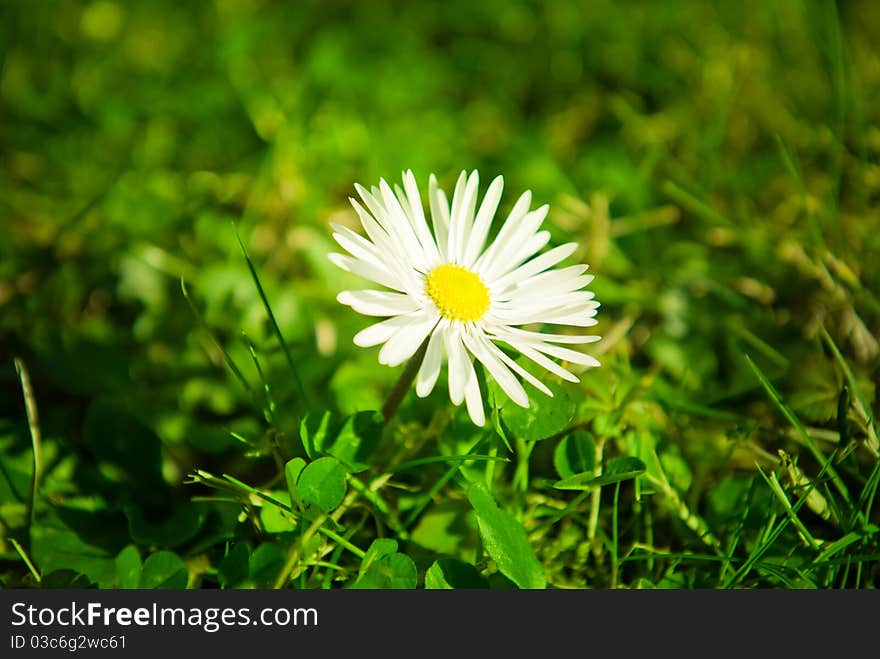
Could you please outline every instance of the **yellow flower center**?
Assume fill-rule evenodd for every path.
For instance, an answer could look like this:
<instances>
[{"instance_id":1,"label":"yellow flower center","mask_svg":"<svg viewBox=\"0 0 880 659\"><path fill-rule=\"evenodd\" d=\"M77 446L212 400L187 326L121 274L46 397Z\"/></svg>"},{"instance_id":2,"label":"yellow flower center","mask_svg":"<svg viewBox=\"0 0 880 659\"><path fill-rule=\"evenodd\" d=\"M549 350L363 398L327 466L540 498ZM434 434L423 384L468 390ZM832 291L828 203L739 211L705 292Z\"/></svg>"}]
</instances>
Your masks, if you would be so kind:
<instances>
[{"instance_id":1,"label":"yellow flower center","mask_svg":"<svg viewBox=\"0 0 880 659\"><path fill-rule=\"evenodd\" d=\"M425 282L425 291L435 303L443 316L449 319L464 321L478 321L489 308L490 300L488 289L480 279L478 275L459 265L448 263L434 268L427 276Z\"/></svg>"}]
</instances>

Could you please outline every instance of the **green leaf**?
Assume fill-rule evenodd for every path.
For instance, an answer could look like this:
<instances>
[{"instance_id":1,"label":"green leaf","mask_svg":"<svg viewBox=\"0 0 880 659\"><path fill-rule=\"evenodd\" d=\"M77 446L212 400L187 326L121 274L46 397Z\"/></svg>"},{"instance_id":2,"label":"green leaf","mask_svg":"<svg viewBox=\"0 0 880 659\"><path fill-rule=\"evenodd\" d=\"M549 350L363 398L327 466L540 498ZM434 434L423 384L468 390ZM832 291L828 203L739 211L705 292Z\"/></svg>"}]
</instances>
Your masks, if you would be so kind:
<instances>
[{"instance_id":1,"label":"green leaf","mask_svg":"<svg viewBox=\"0 0 880 659\"><path fill-rule=\"evenodd\" d=\"M281 507L272 503L266 502L260 509L259 515L262 526L266 533L272 534L290 532L296 529L296 523L292 515ZM288 493L284 491L267 492L273 499L285 504L288 504Z\"/></svg>"},{"instance_id":2,"label":"green leaf","mask_svg":"<svg viewBox=\"0 0 880 659\"><path fill-rule=\"evenodd\" d=\"M470 513L470 508L463 503L447 500L431 506L421 515L418 523L412 531L411 540L419 546L440 554L460 555L463 550L469 549L476 544L478 532L474 518Z\"/></svg>"},{"instance_id":3,"label":"green leaf","mask_svg":"<svg viewBox=\"0 0 880 659\"><path fill-rule=\"evenodd\" d=\"M337 435L342 425L342 420L328 410L321 413L310 412L304 417L300 425L300 434L304 449L308 458L313 459L319 456L322 446L328 442L328 438L332 438Z\"/></svg>"},{"instance_id":4,"label":"green leaf","mask_svg":"<svg viewBox=\"0 0 880 659\"><path fill-rule=\"evenodd\" d=\"M297 457L289 461L285 465L285 478L291 503L298 505L301 501L297 485L298 480L307 463L301 458Z\"/></svg>"},{"instance_id":5,"label":"green leaf","mask_svg":"<svg viewBox=\"0 0 880 659\"><path fill-rule=\"evenodd\" d=\"M583 431L577 431L562 438L557 445L554 454L554 466L560 478L567 478L576 474L592 472L595 466L596 448L595 441L590 433Z\"/></svg>"},{"instance_id":6,"label":"green leaf","mask_svg":"<svg viewBox=\"0 0 880 659\"><path fill-rule=\"evenodd\" d=\"M259 586L265 586L271 583L276 577L283 566L285 561L285 551L279 543L273 542L262 543L251 555L249 562L249 568L250 578Z\"/></svg>"},{"instance_id":7,"label":"green leaf","mask_svg":"<svg viewBox=\"0 0 880 659\"><path fill-rule=\"evenodd\" d=\"M160 519L146 519L142 510L135 506L126 506L124 510L128 523L129 534L134 542L144 545L152 545L164 548L174 548L183 544L195 536L199 531L205 519L205 508L196 504L185 502L172 507L166 516Z\"/></svg>"},{"instance_id":8,"label":"green leaf","mask_svg":"<svg viewBox=\"0 0 880 659\"><path fill-rule=\"evenodd\" d=\"M359 571L359 574L364 574L371 565L377 560L385 556L391 555L397 551L398 547L398 541L388 538L378 538L373 541L363 557Z\"/></svg>"},{"instance_id":9,"label":"green leaf","mask_svg":"<svg viewBox=\"0 0 880 659\"><path fill-rule=\"evenodd\" d=\"M324 412L320 414L310 413L306 416L301 424L301 435L304 447L308 456L313 459L321 455L333 456L345 465L351 473L358 473L368 468L368 461L381 439L384 426L384 422L381 413L373 411L360 411L342 420L331 412Z\"/></svg>"},{"instance_id":10,"label":"green leaf","mask_svg":"<svg viewBox=\"0 0 880 659\"><path fill-rule=\"evenodd\" d=\"M344 466L336 459L332 457L322 457L308 464L302 471L297 483L297 491L303 501L315 505L324 512L328 512L336 508L342 501L345 495L346 487L345 479L346 473Z\"/></svg>"},{"instance_id":11,"label":"green leaf","mask_svg":"<svg viewBox=\"0 0 880 659\"><path fill-rule=\"evenodd\" d=\"M411 589L416 588L418 581L418 571L413 561L406 555L397 551L399 543L393 539L381 538L373 541L367 550L360 566L358 579L348 588L357 589Z\"/></svg>"},{"instance_id":12,"label":"green leaf","mask_svg":"<svg viewBox=\"0 0 880 659\"><path fill-rule=\"evenodd\" d=\"M537 393L529 397L529 408L523 408L509 400L505 402L501 409L501 417L505 424L517 435L527 441L535 441L547 438L557 434L570 425L575 414L576 407L567 390L563 385L551 381L546 383L554 395L550 397L542 393Z\"/></svg>"},{"instance_id":13,"label":"green leaf","mask_svg":"<svg viewBox=\"0 0 880 659\"><path fill-rule=\"evenodd\" d=\"M109 399L98 399L92 403L86 411L83 427L84 438L88 447L95 457L104 476L145 500L154 500L168 489L161 474L161 443L155 433L116 401Z\"/></svg>"},{"instance_id":14,"label":"green leaf","mask_svg":"<svg viewBox=\"0 0 880 659\"><path fill-rule=\"evenodd\" d=\"M418 571L416 565L409 556L397 551L383 555L374 560L370 565L351 587L353 589L415 589L418 584Z\"/></svg>"},{"instance_id":15,"label":"green leaf","mask_svg":"<svg viewBox=\"0 0 880 659\"><path fill-rule=\"evenodd\" d=\"M115 560L116 569L117 573L118 587L122 589L134 589L139 588L141 579L142 565L141 558L138 550L135 545L127 545L117 556Z\"/></svg>"},{"instance_id":16,"label":"green leaf","mask_svg":"<svg viewBox=\"0 0 880 659\"><path fill-rule=\"evenodd\" d=\"M566 490L588 490L631 479L645 472L647 466L639 458L624 456L611 459L607 462L601 475L597 477L591 472L578 474L561 480L554 483L554 488Z\"/></svg>"},{"instance_id":17,"label":"green leaf","mask_svg":"<svg viewBox=\"0 0 880 659\"><path fill-rule=\"evenodd\" d=\"M79 508L71 506L59 506L40 516L31 530L31 557L43 574L58 570L71 570L87 576L91 581L104 588L112 587L117 577L115 558L119 552L129 541L122 516L109 513L95 505Z\"/></svg>"},{"instance_id":18,"label":"green leaf","mask_svg":"<svg viewBox=\"0 0 880 659\"><path fill-rule=\"evenodd\" d=\"M486 551L495 562L499 570L521 588L541 589L546 587L546 579L543 566L536 557L529 543L525 530L512 514L499 508L491 495L482 482L475 482L467 489L467 496L477 515L478 526Z\"/></svg>"},{"instance_id":19,"label":"green leaf","mask_svg":"<svg viewBox=\"0 0 880 659\"><path fill-rule=\"evenodd\" d=\"M183 589L187 586L188 576L187 567L177 554L163 550L154 553L147 558L143 565L141 580L141 587L147 589Z\"/></svg>"},{"instance_id":20,"label":"green leaf","mask_svg":"<svg viewBox=\"0 0 880 659\"><path fill-rule=\"evenodd\" d=\"M477 570L474 566L454 558L442 558L434 562L427 570L425 576L425 589L465 589L488 588L488 582Z\"/></svg>"},{"instance_id":21,"label":"green leaf","mask_svg":"<svg viewBox=\"0 0 880 659\"><path fill-rule=\"evenodd\" d=\"M384 427L384 423L381 413L370 411L361 411L347 418L336 436L329 442L326 437L320 449L326 453L335 457L346 466L351 473L358 473L369 468L368 461L381 439Z\"/></svg>"},{"instance_id":22,"label":"green leaf","mask_svg":"<svg viewBox=\"0 0 880 659\"><path fill-rule=\"evenodd\" d=\"M72 570L63 570L55 570L47 574L44 574L39 585L41 589L78 589L93 588L97 586L86 575L78 573Z\"/></svg>"},{"instance_id":23,"label":"green leaf","mask_svg":"<svg viewBox=\"0 0 880 659\"><path fill-rule=\"evenodd\" d=\"M226 588L233 587L241 583L248 577L250 570L249 564L250 560L250 548L246 543L240 542L235 544L232 548L222 560L218 567L218 577L221 585Z\"/></svg>"}]
</instances>

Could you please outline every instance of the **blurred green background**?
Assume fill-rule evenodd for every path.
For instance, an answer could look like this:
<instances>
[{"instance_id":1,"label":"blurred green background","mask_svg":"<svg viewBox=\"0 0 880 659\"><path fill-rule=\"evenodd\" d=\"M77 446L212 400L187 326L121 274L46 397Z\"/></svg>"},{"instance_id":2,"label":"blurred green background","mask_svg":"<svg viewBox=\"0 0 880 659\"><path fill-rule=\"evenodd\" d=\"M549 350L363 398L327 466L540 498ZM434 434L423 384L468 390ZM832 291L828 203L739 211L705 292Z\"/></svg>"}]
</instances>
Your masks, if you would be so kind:
<instances>
[{"instance_id":1,"label":"blurred green background","mask_svg":"<svg viewBox=\"0 0 880 659\"><path fill-rule=\"evenodd\" d=\"M0 491L4 538L22 530L31 441L14 356L30 371L43 436L46 497L73 506L51 531L68 540L82 522L71 510L108 516L100 546L113 553L130 541L145 547L180 547L141 528L168 509L185 509L193 491L181 482L195 468L268 479L272 460L252 460L231 431L257 444L296 434L297 394L235 237L238 229L316 407L346 412L378 408L398 373L377 365L375 351L354 349L350 337L367 322L334 302L339 289L360 285L325 259L334 248L327 221L356 222L347 200L356 181L368 186L411 167L423 187L432 171L449 190L461 169L479 168L483 187L498 173L505 175L504 212L524 188L552 207L547 224L556 241L575 239L596 277L604 368L584 375L584 398L614 391L618 379L658 384L638 398L696 475L690 502L699 509L716 481L737 470L754 471L754 453L739 454L731 435L758 442L772 456L784 426L740 355L745 346L807 423L833 431L842 376L818 337L823 325L837 341L874 409L878 364L880 220L880 4L866 1L662 2L467 0L436 3L226 0L211 2L19 1L0 4L0 446L5 469ZM259 355L277 409L269 424L227 373L213 334L253 382L259 382L249 346ZM195 529L184 553L192 557L233 537L235 513L183 516L180 526ZM33 550L44 571L70 566L35 539ZM23 573L17 555L0 539L7 573ZM414 401L404 418L428 423ZM205 325L200 323L181 291L181 278ZM723 410L708 419L693 410Z\"/></svg>"}]
</instances>

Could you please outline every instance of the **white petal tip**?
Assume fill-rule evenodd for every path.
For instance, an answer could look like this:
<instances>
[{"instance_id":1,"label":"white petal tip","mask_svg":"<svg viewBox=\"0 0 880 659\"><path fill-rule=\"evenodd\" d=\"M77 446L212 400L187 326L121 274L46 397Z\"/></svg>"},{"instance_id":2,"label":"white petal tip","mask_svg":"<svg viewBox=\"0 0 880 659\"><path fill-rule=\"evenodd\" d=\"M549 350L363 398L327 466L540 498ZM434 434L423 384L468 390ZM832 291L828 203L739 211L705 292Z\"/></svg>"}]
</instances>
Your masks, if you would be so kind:
<instances>
[{"instance_id":1,"label":"white petal tip","mask_svg":"<svg viewBox=\"0 0 880 659\"><path fill-rule=\"evenodd\" d=\"M530 407L530 403L528 397L522 398L520 396L512 397L508 393L508 396L513 402L521 407L528 409Z\"/></svg>"},{"instance_id":2,"label":"white petal tip","mask_svg":"<svg viewBox=\"0 0 880 659\"><path fill-rule=\"evenodd\" d=\"M376 343L371 341L367 340L359 333L353 337L353 344L361 348L369 348L377 345Z\"/></svg>"}]
</instances>

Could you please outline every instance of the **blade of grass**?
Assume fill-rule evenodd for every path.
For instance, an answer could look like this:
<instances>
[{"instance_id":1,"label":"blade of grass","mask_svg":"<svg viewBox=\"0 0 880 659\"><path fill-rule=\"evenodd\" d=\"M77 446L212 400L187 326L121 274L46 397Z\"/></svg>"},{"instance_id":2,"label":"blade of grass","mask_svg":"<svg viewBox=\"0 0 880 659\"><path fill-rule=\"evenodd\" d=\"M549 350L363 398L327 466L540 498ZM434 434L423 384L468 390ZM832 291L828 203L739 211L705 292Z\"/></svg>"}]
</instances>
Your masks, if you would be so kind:
<instances>
[{"instance_id":1,"label":"blade of grass","mask_svg":"<svg viewBox=\"0 0 880 659\"><path fill-rule=\"evenodd\" d=\"M670 511L674 514L692 531L698 536L701 541L722 556L724 555L721 544L704 519L689 508L678 492L669 481L656 450L652 449L651 456L660 477L653 475L650 470L644 473L642 477L646 479L654 485L663 496Z\"/></svg>"},{"instance_id":2,"label":"blade of grass","mask_svg":"<svg viewBox=\"0 0 880 659\"><path fill-rule=\"evenodd\" d=\"M346 474L346 480L353 489L360 493L362 497L372 504L381 515L383 515L387 524L398 536L400 540L405 541L409 539L409 534L406 528L401 522L398 517L376 491L371 489L359 479L355 476L351 474Z\"/></svg>"},{"instance_id":3,"label":"blade of grass","mask_svg":"<svg viewBox=\"0 0 880 659\"><path fill-rule=\"evenodd\" d=\"M592 489L589 521L587 529L587 538L590 545L592 546L594 555L598 557L601 548L599 544L595 542L598 526L599 517L601 505L601 495L602 487ZM595 445L594 467L593 474L595 478L600 478L604 459L604 448L605 438L601 436L596 438Z\"/></svg>"},{"instance_id":4,"label":"blade of grass","mask_svg":"<svg viewBox=\"0 0 880 659\"><path fill-rule=\"evenodd\" d=\"M22 359L15 357L14 364L21 384L27 420L31 439L32 453L32 469L26 515L28 523L28 538L30 538L30 530L33 525L36 503L42 472L42 445L38 411L28 371Z\"/></svg>"},{"instance_id":5,"label":"blade of grass","mask_svg":"<svg viewBox=\"0 0 880 659\"><path fill-rule=\"evenodd\" d=\"M185 280L181 278L180 283L182 293L199 325L208 334L215 346L223 356L224 362L227 367L242 387L250 396L256 400L254 390L232 358L213 333L202 316L191 297L187 288Z\"/></svg>"},{"instance_id":6,"label":"blade of grass","mask_svg":"<svg viewBox=\"0 0 880 659\"><path fill-rule=\"evenodd\" d=\"M873 509L874 501L880 480L880 462L876 462L874 467L859 497L856 508L863 507L865 520L870 519L871 513Z\"/></svg>"},{"instance_id":7,"label":"blade of grass","mask_svg":"<svg viewBox=\"0 0 880 659\"><path fill-rule=\"evenodd\" d=\"M753 499L757 491L758 481L756 478L752 478L749 484L749 488L746 494L742 513L737 525L732 534L732 540L726 555L726 560L719 574L718 582L719 586L723 582L726 575L729 570L733 570L733 563L736 550L738 546L750 512Z\"/></svg>"},{"instance_id":8,"label":"blade of grass","mask_svg":"<svg viewBox=\"0 0 880 659\"><path fill-rule=\"evenodd\" d=\"M852 544L862 539L862 535L854 532L850 532L837 540L826 544L813 562L814 565L822 563Z\"/></svg>"},{"instance_id":9,"label":"blade of grass","mask_svg":"<svg viewBox=\"0 0 880 659\"><path fill-rule=\"evenodd\" d=\"M785 404L775 387L748 354L744 354L746 361L772 400L795 429L798 435L819 463L823 472L827 469L829 475L836 488L846 502L850 504L850 495L844 483L832 465L830 457L826 457L821 451L807 432L805 428L793 411Z\"/></svg>"},{"instance_id":10,"label":"blade of grass","mask_svg":"<svg viewBox=\"0 0 880 659\"><path fill-rule=\"evenodd\" d=\"M26 565L28 569L34 577L37 583L40 583L42 580L41 576L25 551L18 542L13 538L9 539L15 550Z\"/></svg>"},{"instance_id":11,"label":"blade of grass","mask_svg":"<svg viewBox=\"0 0 880 659\"><path fill-rule=\"evenodd\" d=\"M817 589L818 585L807 575L802 571L796 568L784 568L778 564L768 563L759 563L755 566L759 572L769 574L777 579L790 589L805 589L804 583L794 581L785 574L785 569L790 570L806 583L810 589Z\"/></svg>"},{"instance_id":12,"label":"blade of grass","mask_svg":"<svg viewBox=\"0 0 880 659\"><path fill-rule=\"evenodd\" d=\"M778 525L775 525L775 514L771 514L767 530L762 540L758 543L749 556L737 571L722 585L722 589L728 589L741 580L755 566L763 555L768 551L791 522L791 517L787 516L780 521ZM815 482L811 484L791 507L792 512L796 515L800 508L804 506ZM830 467L830 462L825 462L817 478L823 478L826 470Z\"/></svg>"},{"instance_id":13,"label":"blade of grass","mask_svg":"<svg viewBox=\"0 0 880 659\"><path fill-rule=\"evenodd\" d=\"M734 333L744 341L748 343L775 364L781 368L787 368L789 365L789 360L774 348L752 332L747 328L737 323L733 328Z\"/></svg>"},{"instance_id":14,"label":"blade of grass","mask_svg":"<svg viewBox=\"0 0 880 659\"><path fill-rule=\"evenodd\" d=\"M618 481L615 485L613 497L612 508L611 555L611 588L614 589L618 587L619 571L619 497L621 483Z\"/></svg>"},{"instance_id":15,"label":"blade of grass","mask_svg":"<svg viewBox=\"0 0 880 659\"><path fill-rule=\"evenodd\" d=\"M362 559L367 553L357 547L334 531L323 526L328 520L339 525L331 516L324 514L312 520L296 511L292 507L249 485L227 474L223 474L221 479L209 473L198 469L193 475L195 482L199 482L209 486L228 491L253 495L290 514L299 520L312 522L311 535L317 532L336 542L356 556ZM359 494L353 491L346 500L350 501Z\"/></svg>"},{"instance_id":16,"label":"blade of grass","mask_svg":"<svg viewBox=\"0 0 880 659\"><path fill-rule=\"evenodd\" d=\"M457 464L462 462L471 461L510 462L508 458L490 455L476 454L471 455L453 456L430 456L400 463L380 472L381 473L394 473L410 469L428 464L441 463L453 463Z\"/></svg>"},{"instance_id":17,"label":"blade of grass","mask_svg":"<svg viewBox=\"0 0 880 659\"><path fill-rule=\"evenodd\" d=\"M263 388L265 400L264 411L264 417L269 424L277 426L274 419L274 413L276 408L269 384L266 379L258 357L256 353L256 349L253 343L243 330L241 334L252 360Z\"/></svg>"},{"instance_id":18,"label":"blade of grass","mask_svg":"<svg viewBox=\"0 0 880 659\"><path fill-rule=\"evenodd\" d=\"M405 527L410 527L432 501L434 496L453 478L461 467L461 463L457 463L452 465L434 485L425 492L413 506L403 522ZM471 447L465 455L472 455L482 444L485 439L481 436Z\"/></svg>"},{"instance_id":19,"label":"blade of grass","mask_svg":"<svg viewBox=\"0 0 880 659\"><path fill-rule=\"evenodd\" d=\"M797 530L802 541L807 548L817 549L821 546L821 542L817 540L812 535L800 519L792 510L791 504L780 483L775 473L773 473L768 477L760 465L756 465L757 469L759 473L777 497L779 499Z\"/></svg>"},{"instance_id":20,"label":"blade of grass","mask_svg":"<svg viewBox=\"0 0 880 659\"><path fill-rule=\"evenodd\" d=\"M868 447L875 457L880 457L880 439L878 435L874 417L870 412L870 408L865 402L855 376L838 347L824 326L820 328L821 336L831 351L839 365L849 386L850 392L855 401L854 407L865 425L868 436Z\"/></svg>"},{"instance_id":21,"label":"blade of grass","mask_svg":"<svg viewBox=\"0 0 880 659\"><path fill-rule=\"evenodd\" d=\"M236 228L235 234L250 273L275 334L284 353L291 370L293 377L301 398L300 400L302 407L309 408L309 399L295 363L287 343L284 338L260 281L257 271Z\"/></svg>"},{"instance_id":22,"label":"blade of grass","mask_svg":"<svg viewBox=\"0 0 880 659\"><path fill-rule=\"evenodd\" d=\"M588 490L586 489L581 492L561 509L556 512L543 521L534 530L535 532L544 530L552 526L568 515L572 511L582 504L588 496L592 494L594 490Z\"/></svg>"}]
</instances>

